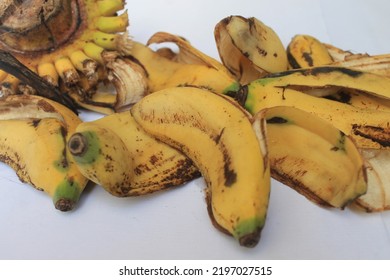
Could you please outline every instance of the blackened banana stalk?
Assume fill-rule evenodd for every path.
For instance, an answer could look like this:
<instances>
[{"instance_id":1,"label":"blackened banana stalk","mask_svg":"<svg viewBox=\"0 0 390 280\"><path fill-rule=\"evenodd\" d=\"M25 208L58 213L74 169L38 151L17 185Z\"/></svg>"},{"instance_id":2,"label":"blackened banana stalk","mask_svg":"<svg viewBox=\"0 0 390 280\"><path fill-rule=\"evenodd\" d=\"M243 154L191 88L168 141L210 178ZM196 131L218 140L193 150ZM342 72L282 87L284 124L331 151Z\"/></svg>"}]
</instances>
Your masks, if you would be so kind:
<instances>
[{"instance_id":1,"label":"blackened banana stalk","mask_svg":"<svg viewBox=\"0 0 390 280\"><path fill-rule=\"evenodd\" d=\"M69 97L67 93L62 93L59 88L54 86L41 77L21 63L11 54L7 52L0 50L0 69L5 71L14 76L27 85L28 85L35 89L37 95L39 95L48 98L66 106L76 113L77 109L75 104L73 100Z\"/></svg>"}]
</instances>

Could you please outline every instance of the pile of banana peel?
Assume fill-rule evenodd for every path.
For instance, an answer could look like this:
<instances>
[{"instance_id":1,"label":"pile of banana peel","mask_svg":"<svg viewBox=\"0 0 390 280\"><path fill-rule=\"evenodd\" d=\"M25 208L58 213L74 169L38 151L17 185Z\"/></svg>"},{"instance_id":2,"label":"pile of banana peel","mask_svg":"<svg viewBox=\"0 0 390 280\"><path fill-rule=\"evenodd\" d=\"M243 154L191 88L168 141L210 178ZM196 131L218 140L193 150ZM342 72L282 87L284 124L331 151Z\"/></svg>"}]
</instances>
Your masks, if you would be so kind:
<instances>
[{"instance_id":1,"label":"pile of banana peel","mask_svg":"<svg viewBox=\"0 0 390 280\"><path fill-rule=\"evenodd\" d=\"M201 52L183 37L164 32L155 33L146 44L134 41L124 51L110 50L103 53L108 81L114 84L114 92L95 91L87 102L74 92L80 91L80 84L62 86L61 91L71 97L78 110L89 110L103 114L101 118L91 121L82 121L75 110L36 92L32 94L2 94L0 101L0 159L14 169L21 180L49 194L58 210L67 211L74 209L88 182L93 182L115 196L124 197L145 195L179 186L202 176L208 186L205 190L208 214L216 228L234 237L242 246L253 247L258 243L266 220L272 177L322 207L343 209L349 207L369 212L390 210L390 55L356 54L322 42L309 35L295 35L286 48L274 31L258 19L239 16L228 16L216 24L214 31L220 61ZM168 48L166 43L173 43L178 49Z\"/></svg>"}]
</instances>

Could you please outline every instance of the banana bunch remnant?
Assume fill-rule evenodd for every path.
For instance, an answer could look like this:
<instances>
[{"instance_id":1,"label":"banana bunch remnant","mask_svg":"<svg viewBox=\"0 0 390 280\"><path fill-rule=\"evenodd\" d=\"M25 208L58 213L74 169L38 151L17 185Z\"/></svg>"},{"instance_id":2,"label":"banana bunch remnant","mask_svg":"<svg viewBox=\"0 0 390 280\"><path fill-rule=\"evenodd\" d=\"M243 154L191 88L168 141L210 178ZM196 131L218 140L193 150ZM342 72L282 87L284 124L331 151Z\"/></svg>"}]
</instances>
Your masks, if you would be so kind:
<instances>
[{"instance_id":1,"label":"banana bunch remnant","mask_svg":"<svg viewBox=\"0 0 390 280\"><path fill-rule=\"evenodd\" d=\"M111 194L119 197L143 195L171 187L181 185L200 176L198 169L194 166L191 160L175 149L163 143L148 135L134 120L131 114L127 112L115 113L91 122L85 122L78 125L74 133L70 138L68 144L71 153L81 172L90 180L100 185Z\"/></svg>"},{"instance_id":2,"label":"banana bunch remnant","mask_svg":"<svg viewBox=\"0 0 390 280\"><path fill-rule=\"evenodd\" d=\"M11 95L0 100L0 159L14 169L21 181L29 184L40 190L44 191L51 197L56 208L62 211L68 211L73 209L87 183L87 179L81 174L71 157L66 145L69 135L81 121L74 113L67 108L48 99L39 96L27 95Z\"/></svg>"},{"instance_id":3,"label":"banana bunch remnant","mask_svg":"<svg viewBox=\"0 0 390 280\"><path fill-rule=\"evenodd\" d=\"M0 11L0 50L7 51L17 58L21 63L55 86L61 87L62 91L68 93L78 104L91 110L106 113L120 110L143 96L146 90L142 81L135 81L144 79L138 65L123 57L131 50L131 40L127 34L128 20L127 10L118 15L125 5L125 0L57 0L51 1L35 0L25 1L6 1ZM0 70L0 88L3 93L35 93L34 85L26 85L5 70ZM116 88L116 93L104 93L96 94L98 85L105 81L111 81L116 85L120 82L125 82ZM107 52L116 52L116 57L107 61L102 55ZM126 81L133 71L131 83ZM0 69L4 67L0 60Z\"/></svg>"}]
</instances>

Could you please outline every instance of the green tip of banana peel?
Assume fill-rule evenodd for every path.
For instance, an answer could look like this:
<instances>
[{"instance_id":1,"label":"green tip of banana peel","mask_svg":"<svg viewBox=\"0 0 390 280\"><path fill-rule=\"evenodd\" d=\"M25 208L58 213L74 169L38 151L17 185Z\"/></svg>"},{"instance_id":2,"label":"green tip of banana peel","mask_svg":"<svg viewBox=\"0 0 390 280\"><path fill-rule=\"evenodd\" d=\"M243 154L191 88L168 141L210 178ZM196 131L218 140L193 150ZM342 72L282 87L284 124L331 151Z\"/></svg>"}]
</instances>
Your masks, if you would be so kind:
<instances>
[{"instance_id":1,"label":"green tip of banana peel","mask_svg":"<svg viewBox=\"0 0 390 280\"><path fill-rule=\"evenodd\" d=\"M256 246L260 240L261 236L261 232L263 228L265 223L265 219L257 218L254 218L240 222L237 226L234 231L234 237L238 240L240 245L245 247L252 248Z\"/></svg>"},{"instance_id":2,"label":"green tip of banana peel","mask_svg":"<svg viewBox=\"0 0 390 280\"><path fill-rule=\"evenodd\" d=\"M73 210L80 197L81 193L80 186L71 178L67 178L57 187L53 197L53 202L55 206L55 208L63 212Z\"/></svg>"},{"instance_id":3,"label":"green tip of banana peel","mask_svg":"<svg viewBox=\"0 0 390 280\"><path fill-rule=\"evenodd\" d=\"M250 232L250 233L243 236L238 239L241 246L249 248L254 248L259 242L260 241L262 228L259 228L254 231Z\"/></svg>"},{"instance_id":4,"label":"green tip of banana peel","mask_svg":"<svg viewBox=\"0 0 390 280\"><path fill-rule=\"evenodd\" d=\"M54 203L56 209L61 211L63 212L67 212L73 210L75 205L75 202L70 199L66 198L62 198L58 200Z\"/></svg>"}]
</instances>

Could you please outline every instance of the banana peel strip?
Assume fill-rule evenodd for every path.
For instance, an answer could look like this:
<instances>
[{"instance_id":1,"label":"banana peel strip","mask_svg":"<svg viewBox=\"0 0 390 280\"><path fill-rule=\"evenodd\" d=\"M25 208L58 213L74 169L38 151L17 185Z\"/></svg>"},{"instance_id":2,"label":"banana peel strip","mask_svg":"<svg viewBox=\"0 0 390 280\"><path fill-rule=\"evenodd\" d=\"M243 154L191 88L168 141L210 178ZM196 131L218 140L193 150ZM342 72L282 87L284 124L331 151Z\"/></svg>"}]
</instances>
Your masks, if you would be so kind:
<instances>
[{"instance_id":1,"label":"banana peel strip","mask_svg":"<svg viewBox=\"0 0 390 280\"><path fill-rule=\"evenodd\" d=\"M362 149L361 151L362 155L365 160L368 180L368 188L366 194L358 198L354 201L353 206L363 209L368 212L379 212L387 210L390 210L390 151L388 150Z\"/></svg>"},{"instance_id":2,"label":"banana peel strip","mask_svg":"<svg viewBox=\"0 0 390 280\"><path fill-rule=\"evenodd\" d=\"M191 45L189 41L182 37L165 32L157 32L148 39L147 45L149 46L153 44L174 43L180 50L175 54L174 59L177 62L185 64L193 64L204 65L214 69L224 71L230 74L225 66L218 61L200 51L200 50Z\"/></svg>"}]
</instances>

